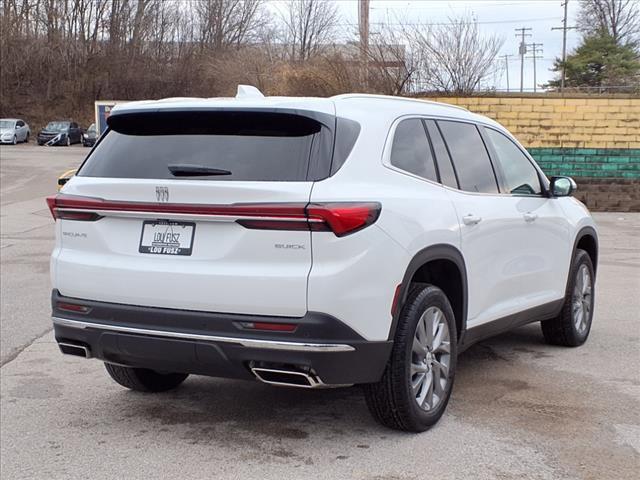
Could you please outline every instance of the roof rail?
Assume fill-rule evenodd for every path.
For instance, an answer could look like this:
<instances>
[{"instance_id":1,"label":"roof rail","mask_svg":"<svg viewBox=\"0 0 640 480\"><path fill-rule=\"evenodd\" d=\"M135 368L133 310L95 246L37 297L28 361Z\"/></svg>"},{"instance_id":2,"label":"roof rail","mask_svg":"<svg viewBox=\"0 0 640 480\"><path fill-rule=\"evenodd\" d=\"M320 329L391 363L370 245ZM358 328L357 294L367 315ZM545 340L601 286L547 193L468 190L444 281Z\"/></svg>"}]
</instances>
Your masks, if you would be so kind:
<instances>
[{"instance_id":1,"label":"roof rail","mask_svg":"<svg viewBox=\"0 0 640 480\"><path fill-rule=\"evenodd\" d=\"M403 97L385 95L369 94L342 94L331 97L331 99L336 100L350 99L357 98L367 98L385 100L404 101L409 102L413 102L426 103L465 111L469 111L468 109L461 106L446 103L420 99Z\"/></svg>"}]
</instances>

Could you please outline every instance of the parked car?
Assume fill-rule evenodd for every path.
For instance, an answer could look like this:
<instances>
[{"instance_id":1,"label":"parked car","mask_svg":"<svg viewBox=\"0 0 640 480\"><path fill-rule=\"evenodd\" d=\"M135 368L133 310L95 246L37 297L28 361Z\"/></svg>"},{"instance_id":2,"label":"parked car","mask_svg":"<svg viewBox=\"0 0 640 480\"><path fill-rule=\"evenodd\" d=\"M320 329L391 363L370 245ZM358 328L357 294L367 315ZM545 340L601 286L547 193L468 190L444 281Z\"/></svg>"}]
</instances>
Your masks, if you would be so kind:
<instances>
[{"instance_id":1,"label":"parked car","mask_svg":"<svg viewBox=\"0 0 640 480\"><path fill-rule=\"evenodd\" d=\"M46 127L38 133L37 138L38 145L46 145L50 146L59 145L69 146L73 144L80 143L82 140L82 130L76 122L70 121L53 121L48 123Z\"/></svg>"},{"instance_id":2,"label":"parked car","mask_svg":"<svg viewBox=\"0 0 640 480\"><path fill-rule=\"evenodd\" d=\"M541 321L543 335L548 343L574 347L586 342L592 323L598 252L597 229L586 207L570 195L577 186L568 176L548 179L528 153L506 129L493 120L450 105L400 98L355 94L324 98L264 98L255 88L241 87L237 99L180 99L119 105L110 113L107 132L60 194L46 200L53 216L59 224L52 258L52 314L56 340L63 353L102 360L114 381L132 390L158 392L178 387L190 373L261 381L269 384L313 388L363 384L369 410L380 423L398 429L423 432L442 416L452 392L458 354L475 342L527 323Z\"/></svg>"},{"instance_id":3,"label":"parked car","mask_svg":"<svg viewBox=\"0 0 640 480\"><path fill-rule=\"evenodd\" d=\"M78 169L71 169L66 171L58 177L57 182L57 189L59 190L76 174L77 170Z\"/></svg>"},{"instance_id":4,"label":"parked car","mask_svg":"<svg viewBox=\"0 0 640 480\"><path fill-rule=\"evenodd\" d=\"M91 147L96 144L97 136L97 132L95 124L91 124L89 128L82 135L82 140L83 146L87 147Z\"/></svg>"},{"instance_id":5,"label":"parked car","mask_svg":"<svg viewBox=\"0 0 640 480\"><path fill-rule=\"evenodd\" d=\"M15 145L20 142L28 143L30 135L30 129L28 125L24 120L18 119L0 119L0 143L10 143Z\"/></svg>"}]
</instances>

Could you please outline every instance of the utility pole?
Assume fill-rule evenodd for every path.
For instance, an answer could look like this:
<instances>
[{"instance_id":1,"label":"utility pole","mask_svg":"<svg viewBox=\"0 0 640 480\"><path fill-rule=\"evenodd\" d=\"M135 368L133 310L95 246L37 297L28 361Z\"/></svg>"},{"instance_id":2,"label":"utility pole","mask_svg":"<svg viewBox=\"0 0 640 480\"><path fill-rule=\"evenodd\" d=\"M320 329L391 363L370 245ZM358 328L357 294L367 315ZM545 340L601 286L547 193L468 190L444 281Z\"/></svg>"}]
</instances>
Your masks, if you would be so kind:
<instances>
[{"instance_id":1,"label":"utility pole","mask_svg":"<svg viewBox=\"0 0 640 480\"><path fill-rule=\"evenodd\" d=\"M563 30L563 37L562 58L562 62L561 83L560 92L564 91L565 86L566 70L566 48L567 30L575 29L578 28L574 26L570 27L567 26L568 6L569 0L565 0L562 4L564 6L563 27L554 27L550 30Z\"/></svg>"},{"instance_id":2,"label":"utility pole","mask_svg":"<svg viewBox=\"0 0 640 480\"><path fill-rule=\"evenodd\" d=\"M360 46L362 50L366 52L368 50L369 42L369 16L370 0L359 0L358 6L359 24Z\"/></svg>"},{"instance_id":3,"label":"utility pole","mask_svg":"<svg viewBox=\"0 0 640 480\"><path fill-rule=\"evenodd\" d=\"M534 42L527 46L531 47L532 54L529 58L533 59L533 63L534 85L533 89L534 93L537 91L537 76L536 59L544 57L536 55L543 52L542 48L543 44Z\"/></svg>"},{"instance_id":4,"label":"utility pole","mask_svg":"<svg viewBox=\"0 0 640 480\"><path fill-rule=\"evenodd\" d=\"M520 76L520 92L523 93L524 81L523 83L524 77L524 56L527 52L527 48L525 38L533 35L525 33L532 30L532 28L527 28L523 27L521 28L516 28L515 31L520 33L515 35L516 37L520 36L521 40L519 48L519 53L521 61Z\"/></svg>"},{"instance_id":5,"label":"utility pole","mask_svg":"<svg viewBox=\"0 0 640 480\"><path fill-rule=\"evenodd\" d=\"M361 73L362 79L365 85L368 85L369 73L368 69L369 51L369 18L370 0L359 0L358 7L359 28L361 61L362 68Z\"/></svg>"},{"instance_id":6,"label":"utility pole","mask_svg":"<svg viewBox=\"0 0 640 480\"><path fill-rule=\"evenodd\" d=\"M509 76L509 57L514 56L510 54L506 54L502 56L499 58L504 58L506 71L507 93L508 92L510 91Z\"/></svg>"}]
</instances>

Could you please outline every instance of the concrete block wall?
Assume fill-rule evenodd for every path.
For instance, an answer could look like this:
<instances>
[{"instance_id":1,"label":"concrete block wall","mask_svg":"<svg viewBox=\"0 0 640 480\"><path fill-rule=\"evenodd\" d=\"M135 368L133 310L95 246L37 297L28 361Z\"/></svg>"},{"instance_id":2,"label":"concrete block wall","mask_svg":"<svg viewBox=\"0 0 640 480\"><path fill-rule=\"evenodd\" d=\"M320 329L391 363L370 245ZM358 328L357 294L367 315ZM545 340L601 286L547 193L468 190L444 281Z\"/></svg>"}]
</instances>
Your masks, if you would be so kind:
<instances>
[{"instance_id":1,"label":"concrete block wall","mask_svg":"<svg viewBox=\"0 0 640 480\"><path fill-rule=\"evenodd\" d=\"M520 96L444 97L431 97L426 99L458 105L496 120L510 130L528 150L548 175L566 175L574 177L583 186L594 185L588 189L593 194L584 196L590 207L596 209L634 210L639 209L640 189L640 98L608 98L598 97L564 98L542 94ZM620 194L620 203L616 199L620 188L624 188L624 194ZM614 179L624 179L624 182L607 182Z\"/></svg>"}]
</instances>

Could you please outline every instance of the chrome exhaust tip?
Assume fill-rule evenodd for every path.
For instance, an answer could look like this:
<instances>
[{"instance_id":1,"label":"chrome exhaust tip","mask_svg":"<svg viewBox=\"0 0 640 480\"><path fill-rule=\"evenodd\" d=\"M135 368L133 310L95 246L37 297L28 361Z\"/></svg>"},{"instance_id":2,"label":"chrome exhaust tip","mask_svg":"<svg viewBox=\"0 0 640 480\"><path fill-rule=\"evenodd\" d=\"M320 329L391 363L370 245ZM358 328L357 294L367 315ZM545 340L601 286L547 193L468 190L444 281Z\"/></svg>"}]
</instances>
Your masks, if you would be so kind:
<instances>
[{"instance_id":1,"label":"chrome exhaust tip","mask_svg":"<svg viewBox=\"0 0 640 480\"><path fill-rule=\"evenodd\" d=\"M317 388L326 386L319 377L309 373L301 371L276 368L250 367L252 372L261 382L273 385L285 386L303 388Z\"/></svg>"},{"instance_id":2,"label":"chrome exhaust tip","mask_svg":"<svg viewBox=\"0 0 640 480\"><path fill-rule=\"evenodd\" d=\"M64 354L77 356L85 358L91 358L91 353L89 347L81 344L77 344L65 342L58 342L58 345L62 353Z\"/></svg>"}]
</instances>

